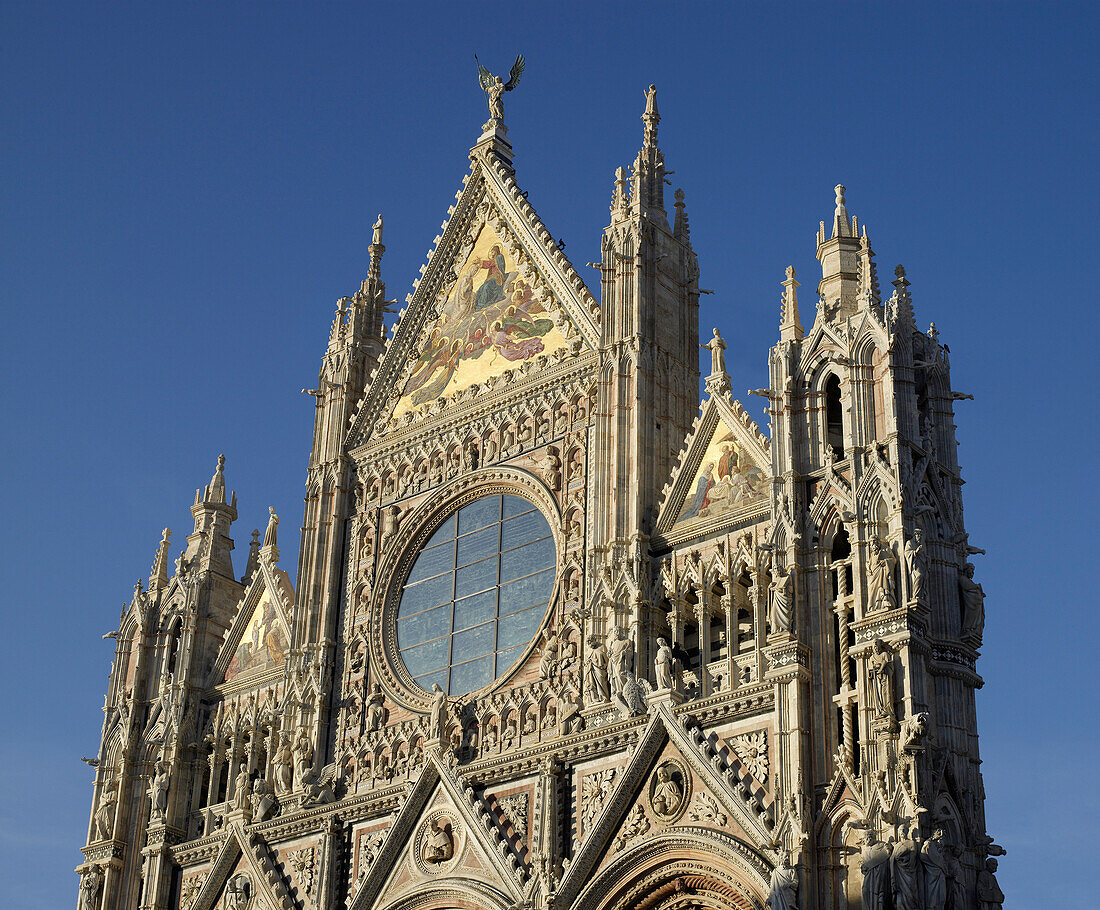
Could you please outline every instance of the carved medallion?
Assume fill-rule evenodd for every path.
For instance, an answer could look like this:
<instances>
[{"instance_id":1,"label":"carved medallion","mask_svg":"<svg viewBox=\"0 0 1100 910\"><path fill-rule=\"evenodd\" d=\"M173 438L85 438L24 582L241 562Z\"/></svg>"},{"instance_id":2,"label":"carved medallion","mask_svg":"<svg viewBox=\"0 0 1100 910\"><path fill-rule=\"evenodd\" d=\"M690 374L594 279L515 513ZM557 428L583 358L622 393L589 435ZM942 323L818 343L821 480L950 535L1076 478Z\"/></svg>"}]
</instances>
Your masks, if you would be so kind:
<instances>
[{"instance_id":1,"label":"carved medallion","mask_svg":"<svg viewBox=\"0 0 1100 910\"><path fill-rule=\"evenodd\" d=\"M464 841L464 833L459 823L457 814L447 809L438 809L428 815L422 823L416 835L413 856L416 866L420 872L429 875L435 875L452 868L461 852Z\"/></svg>"},{"instance_id":2,"label":"carved medallion","mask_svg":"<svg viewBox=\"0 0 1100 910\"><path fill-rule=\"evenodd\" d=\"M650 780L648 791L649 806L655 818L667 824L675 821L684 813L691 795L691 775L685 764L677 759L671 758L663 761L656 768Z\"/></svg>"}]
</instances>

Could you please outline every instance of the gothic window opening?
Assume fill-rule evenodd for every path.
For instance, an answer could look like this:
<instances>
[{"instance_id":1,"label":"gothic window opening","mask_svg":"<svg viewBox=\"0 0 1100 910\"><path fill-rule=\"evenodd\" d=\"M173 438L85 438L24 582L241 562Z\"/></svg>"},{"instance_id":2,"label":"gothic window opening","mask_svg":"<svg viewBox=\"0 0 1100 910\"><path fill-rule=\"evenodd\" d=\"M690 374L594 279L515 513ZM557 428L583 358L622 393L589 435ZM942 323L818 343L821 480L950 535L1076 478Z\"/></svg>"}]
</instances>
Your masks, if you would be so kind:
<instances>
[{"instance_id":1,"label":"gothic window opening","mask_svg":"<svg viewBox=\"0 0 1100 910\"><path fill-rule=\"evenodd\" d=\"M753 612L748 592L750 585L748 578L743 575L734 588L734 602L736 610L736 624L737 652L741 653L753 650L755 646L755 626Z\"/></svg>"},{"instance_id":2,"label":"gothic window opening","mask_svg":"<svg viewBox=\"0 0 1100 910\"><path fill-rule=\"evenodd\" d=\"M840 459L844 457L844 446L843 413L841 401L840 381L835 374L830 374L825 385L826 409L826 422L827 428L826 443L834 449L836 458Z\"/></svg>"}]
</instances>

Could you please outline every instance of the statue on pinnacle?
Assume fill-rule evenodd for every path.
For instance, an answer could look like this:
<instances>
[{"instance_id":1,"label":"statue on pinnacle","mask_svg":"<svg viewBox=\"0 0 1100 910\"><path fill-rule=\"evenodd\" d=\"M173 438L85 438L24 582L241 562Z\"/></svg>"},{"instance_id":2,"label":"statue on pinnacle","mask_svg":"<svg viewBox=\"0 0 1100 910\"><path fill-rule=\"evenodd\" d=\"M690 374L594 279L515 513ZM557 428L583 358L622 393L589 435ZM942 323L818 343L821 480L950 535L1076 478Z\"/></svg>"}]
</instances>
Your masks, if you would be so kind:
<instances>
[{"instance_id":1,"label":"statue on pinnacle","mask_svg":"<svg viewBox=\"0 0 1100 910\"><path fill-rule=\"evenodd\" d=\"M486 94L491 121L503 122L503 94L514 89L518 84L522 76L525 66L525 59L522 54L518 55L511 68L508 81L504 82L502 78L491 73L481 64L475 53L475 61L478 66L480 87Z\"/></svg>"}]
</instances>

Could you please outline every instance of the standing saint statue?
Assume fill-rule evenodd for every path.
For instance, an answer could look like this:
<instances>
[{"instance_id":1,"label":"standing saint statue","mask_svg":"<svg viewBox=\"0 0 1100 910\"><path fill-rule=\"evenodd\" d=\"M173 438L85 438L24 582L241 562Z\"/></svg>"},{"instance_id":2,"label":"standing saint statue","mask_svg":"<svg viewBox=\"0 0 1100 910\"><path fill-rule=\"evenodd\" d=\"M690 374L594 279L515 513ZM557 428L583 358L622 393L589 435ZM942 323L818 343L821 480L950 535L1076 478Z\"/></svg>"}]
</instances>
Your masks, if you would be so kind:
<instances>
[{"instance_id":1,"label":"standing saint statue","mask_svg":"<svg viewBox=\"0 0 1100 910\"><path fill-rule=\"evenodd\" d=\"M903 824L899 829L899 840L894 847L891 859L891 873L895 906L896 910L924 910L924 896L920 878L921 867L920 858L920 845L910 837L909 828Z\"/></svg>"},{"instance_id":2,"label":"standing saint statue","mask_svg":"<svg viewBox=\"0 0 1100 910\"><path fill-rule=\"evenodd\" d=\"M585 674L589 702L595 703L606 703L610 698L608 676L608 654L599 637L594 635L589 637L585 658Z\"/></svg>"},{"instance_id":3,"label":"standing saint statue","mask_svg":"<svg viewBox=\"0 0 1100 910\"><path fill-rule=\"evenodd\" d=\"M494 75L481 65L475 53L475 61L478 67L480 88L486 93L491 122L495 121L499 123L503 121L503 94L514 89L518 84L525 68L525 60L522 54L517 56L516 60L511 69L507 83L503 81L501 77Z\"/></svg>"},{"instance_id":4,"label":"standing saint statue","mask_svg":"<svg viewBox=\"0 0 1100 910\"><path fill-rule=\"evenodd\" d=\"M671 647L667 639L660 637L657 642L658 646L655 658L655 669L656 689L661 690L672 690L675 686L675 678L674 659Z\"/></svg>"},{"instance_id":5,"label":"standing saint statue","mask_svg":"<svg viewBox=\"0 0 1100 910\"><path fill-rule=\"evenodd\" d=\"M889 722L892 727L896 722L894 710L895 694L893 668L893 653L889 645L881 639L876 638L873 642L871 655L868 664L869 686L872 705L876 720Z\"/></svg>"},{"instance_id":6,"label":"standing saint statue","mask_svg":"<svg viewBox=\"0 0 1100 910\"><path fill-rule=\"evenodd\" d=\"M863 833L863 841L861 870L863 878L861 893L863 910L891 910L893 904L890 883L890 869L891 847L879 841L874 831L866 828Z\"/></svg>"},{"instance_id":7,"label":"standing saint statue","mask_svg":"<svg viewBox=\"0 0 1100 910\"><path fill-rule=\"evenodd\" d=\"M772 872L770 878L769 896L767 900L767 906L774 910L797 910L798 875L796 870L790 865L789 852L785 849L781 849L779 855L779 861Z\"/></svg>"},{"instance_id":8,"label":"standing saint statue","mask_svg":"<svg viewBox=\"0 0 1100 910\"><path fill-rule=\"evenodd\" d=\"M996 879L995 874L998 864L996 859L986 858L985 866L978 874L976 890L977 894L979 910L1001 910L1005 896Z\"/></svg>"},{"instance_id":9,"label":"standing saint statue","mask_svg":"<svg viewBox=\"0 0 1100 910\"><path fill-rule=\"evenodd\" d=\"M446 725L446 694L438 683L432 684L431 703L429 713L429 739L441 741L444 737Z\"/></svg>"},{"instance_id":10,"label":"standing saint statue","mask_svg":"<svg viewBox=\"0 0 1100 910\"><path fill-rule=\"evenodd\" d=\"M985 619L984 604L984 592L981 586L973 580L974 570L974 564L967 562L964 568L958 575L958 580L962 610L962 631L964 635L972 635L980 638L983 632Z\"/></svg>"},{"instance_id":11,"label":"standing saint statue","mask_svg":"<svg viewBox=\"0 0 1100 910\"><path fill-rule=\"evenodd\" d=\"M768 622L771 633L786 633L791 631L793 620L791 591L792 581L792 573L776 565L774 580L771 584L771 598L768 614Z\"/></svg>"},{"instance_id":12,"label":"standing saint statue","mask_svg":"<svg viewBox=\"0 0 1100 910\"><path fill-rule=\"evenodd\" d=\"M632 667L633 649L634 644L632 639L628 637L626 631L621 627L617 627L609 648L609 660L608 673L612 695L621 695Z\"/></svg>"},{"instance_id":13,"label":"standing saint statue","mask_svg":"<svg viewBox=\"0 0 1100 910\"><path fill-rule=\"evenodd\" d=\"M922 532L919 528L914 530L910 539L905 543L904 552L907 569L909 574L910 602L917 604L925 603L926 580L928 573L928 562L924 549Z\"/></svg>"},{"instance_id":14,"label":"standing saint statue","mask_svg":"<svg viewBox=\"0 0 1100 910\"><path fill-rule=\"evenodd\" d=\"M897 563L897 559L891 547L888 543L872 539L871 543L870 566L871 572L869 598L869 607L871 611L882 610L893 610L896 606L894 570Z\"/></svg>"},{"instance_id":15,"label":"standing saint statue","mask_svg":"<svg viewBox=\"0 0 1100 910\"><path fill-rule=\"evenodd\" d=\"M713 328L713 339L706 344L701 344L700 347L707 349L711 352L712 361L711 376L717 376L726 374L724 359L727 344L721 336L718 328Z\"/></svg>"},{"instance_id":16,"label":"standing saint statue","mask_svg":"<svg viewBox=\"0 0 1100 910\"><path fill-rule=\"evenodd\" d=\"M103 881L103 875L98 866L93 865L81 876L79 898L79 910L96 910L99 894Z\"/></svg>"}]
</instances>

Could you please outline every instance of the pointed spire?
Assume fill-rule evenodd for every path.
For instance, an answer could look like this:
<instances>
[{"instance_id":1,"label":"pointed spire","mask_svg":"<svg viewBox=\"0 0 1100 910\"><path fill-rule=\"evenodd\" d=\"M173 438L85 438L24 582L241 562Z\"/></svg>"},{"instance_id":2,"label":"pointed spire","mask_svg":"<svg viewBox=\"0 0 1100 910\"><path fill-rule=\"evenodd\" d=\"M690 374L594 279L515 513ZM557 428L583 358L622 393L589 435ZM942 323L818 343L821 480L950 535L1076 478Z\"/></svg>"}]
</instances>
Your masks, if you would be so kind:
<instances>
[{"instance_id":1,"label":"pointed spire","mask_svg":"<svg viewBox=\"0 0 1100 910\"><path fill-rule=\"evenodd\" d=\"M804 332L800 320L797 291L800 284L796 279L796 273L794 267L790 265L785 270L786 279L782 282L783 292L781 306L781 340L786 341L799 340L803 338Z\"/></svg>"},{"instance_id":2,"label":"pointed spire","mask_svg":"<svg viewBox=\"0 0 1100 910\"><path fill-rule=\"evenodd\" d=\"M690 229L685 202L685 195L683 189L677 189L674 194L676 211L674 227L674 236L684 244L690 244Z\"/></svg>"},{"instance_id":3,"label":"pointed spire","mask_svg":"<svg viewBox=\"0 0 1100 910\"><path fill-rule=\"evenodd\" d=\"M610 210L615 217L625 217L628 209L628 180L625 169L621 166L616 169L615 176L615 183Z\"/></svg>"},{"instance_id":4,"label":"pointed spire","mask_svg":"<svg viewBox=\"0 0 1100 910\"><path fill-rule=\"evenodd\" d=\"M845 195L846 189L844 185L839 184L834 187L836 198L836 207L834 213L832 238L853 236L852 225L845 204Z\"/></svg>"},{"instance_id":5,"label":"pointed spire","mask_svg":"<svg viewBox=\"0 0 1100 910\"><path fill-rule=\"evenodd\" d=\"M644 148L656 148L660 118L656 101L656 86L652 83L645 93L646 105L642 118L644 125Z\"/></svg>"},{"instance_id":6,"label":"pointed spire","mask_svg":"<svg viewBox=\"0 0 1100 910\"><path fill-rule=\"evenodd\" d=\"M663 154L657 146L657 129L660 117L657 111L655 86L651 85L645 94L646 106L642 118L644 125L644 137L643 146L636 157L633 168L630 204L632 213L656 218L667 227L663 198L665 178L665 166Z\"/></svg>"},{"instance_id":7,"label":"pointed spire","mask_svg":"<svg viewBox=\"0 0 1100 910\"><path fill-rule=\"evenodd\" d=\"M368 248L370 256L369 277L376 280L380 279L381 260L385 250L383 243L383 215L379 213L377 220L373 226L372 242Z\"/></svg>"},{"instance_id":8,"label":"pointed spire","mask_svg":"<svg viewBox=\"0 0 1100 910\"><path fill-rule=\"evenodd\" d=\"M877 270L874 260L874 255L864 226L860 240L859 263L859 281L857 297L861 308L881 307L881 301Z\"/></svg>"},{"instance_id":9,"label":"pointed spire","mask_svg":"<svg viewBox=\"0 0 1100 910\"><path fill-rule=\"evenodd\" d=\"M170 528L163 528L162 538L157 550L151 569L149 580L149 590L161 589L166 586L168 581L168 552L171 536Z\"/></svg>"},{"instance_id":10,"label":"pointed spire","mask_svg":"<svg viewBox=\"0 0 1100 910\"><path fill-rule=\"evenodd\" d=\"M247 584L251 581L259 564L260 540L260 533L258 529L254 529L251 533L251 539L249 547L249 551L242 583Z\"/></svg>"},{"instance_id":11,"label":"pointed spire","mask_svg":"<svg viewBox=\"0 0 1100 910\"><path fill-rule=\"evenodd\" d=\"M225 503L225 486L224 471L225 457L223 453L218 456L216 469L211 481L205 490L204 501L218 503Z\"/></svg>"},{"instance_id":12,"label":"pointed spire","mask_svg":"<svg viewBox=\"0 0 1100 910\"><path fill-rule=\"evenodd\" d=\"M911 297L909 290L910 283L906 277L905 268L899 264L895 269L895 279L892 283L895 289L888 306L888 316L891 326L904 322L914 327L915 321Z\"/></svg>"}]
</instances>

